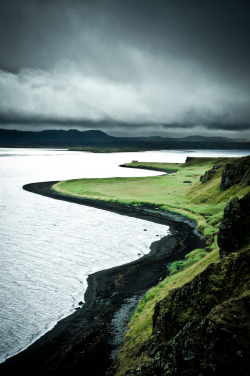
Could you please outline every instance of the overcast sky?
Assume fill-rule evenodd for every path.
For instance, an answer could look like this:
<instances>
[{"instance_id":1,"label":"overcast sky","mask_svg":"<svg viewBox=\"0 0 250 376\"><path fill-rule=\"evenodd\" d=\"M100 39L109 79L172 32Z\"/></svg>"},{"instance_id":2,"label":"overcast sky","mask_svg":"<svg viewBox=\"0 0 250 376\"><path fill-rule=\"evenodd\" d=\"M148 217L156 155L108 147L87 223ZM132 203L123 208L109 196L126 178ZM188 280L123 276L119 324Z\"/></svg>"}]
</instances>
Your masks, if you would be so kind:
<instances>
[{"instance_id":1,"label":"overcast sky","mask_svg":"<svg viewBox=\"0 0 250 376\"><path fill-rule=\"evenodd\" d=\"M195 134L250 138L250 0L43 0L0 0L0 128L40 130L48 128L63 129L76 128L80 130L91 129L101 129L112 135L147 135L180 136Z\"/></svg>"}]
</instances>

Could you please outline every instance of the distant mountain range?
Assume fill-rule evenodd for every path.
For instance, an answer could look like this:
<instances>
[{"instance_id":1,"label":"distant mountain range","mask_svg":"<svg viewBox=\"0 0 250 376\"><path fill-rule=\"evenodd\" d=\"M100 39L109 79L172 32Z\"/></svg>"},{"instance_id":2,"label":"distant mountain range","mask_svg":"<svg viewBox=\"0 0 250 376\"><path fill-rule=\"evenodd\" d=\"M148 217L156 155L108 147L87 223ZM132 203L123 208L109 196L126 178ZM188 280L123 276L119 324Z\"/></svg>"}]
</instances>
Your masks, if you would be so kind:
<instances>
[{"instance_id":1,"label":"distant mountain range","mask_svg":"<svg viewBox=\"0 0 250 376\"><path fill-rule=\"evenodd\" d=\"M172 149L241 149L250 150L250 142L237 139L232 139L224 137L206 137L197 135L178 138L162 137L158 136L142 137L117 137L111 136L99 130L78 131L74 129L70 130L46 130L37 132L33 131L24 131L0 129L0 147L47 147L80 148L86 149L90 148L101 149L118 149L149 150Z\"/></svg>"}]
</instances>

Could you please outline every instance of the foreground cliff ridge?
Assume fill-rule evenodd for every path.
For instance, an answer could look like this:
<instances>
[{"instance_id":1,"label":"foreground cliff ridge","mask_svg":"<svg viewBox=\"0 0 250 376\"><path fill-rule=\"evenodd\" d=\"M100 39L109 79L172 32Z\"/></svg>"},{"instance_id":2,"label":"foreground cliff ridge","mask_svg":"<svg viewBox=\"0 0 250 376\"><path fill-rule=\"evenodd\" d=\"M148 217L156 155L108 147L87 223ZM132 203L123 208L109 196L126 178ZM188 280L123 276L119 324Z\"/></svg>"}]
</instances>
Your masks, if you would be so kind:
<instances>
[{"instance_id":1,"label":"foreground cliff ridge","mask_svg":"<svg viewBox=\"0 0 250 376\"><path fill-rule=\"evenodd\" d=\"M237 197L233 197L227 204L224 210L224 216L219 228L218 237L218 245L220 249L220 255L223 260L228 254L234 251L238 251L249 239L250 235L250 192L248 192L241 200Z\"/></svg>"},{"instance_id":2,"label":"foreground cliff ridge","mask_svg":"<svg viewBox=\"0 0 250 376\"><path fill-rule=\"evenodd\" d=\"M190 283L181 288L172 290L166 298L156 305L153 321L153 334L145 349L148 353L150 361L137 366L137 368L126 372L128 376L137 375L223 375L227 373L235 375L248 375L250 352L249 348L250 334L250 309L249 276L250 250L240 254L232 254L223 262L209 266L204 272L199 275Z\"/></svg>"},{"instance_id":3,"label":"foreground cliff ridge","mask_svg":"<svg viewBox=\"0 0 250 376\"><path fill-rule=\"evenodd\" d=\"M180 288L172 290L167 297L156 305L153 318L153 333L144 350L148 353L149 361L138 365L134 370L127 371L125 376L140 375L225 375L226 373L236 375L248 375L250 368L250 351L249 347L250 339L250 278L249 274L250 256L250 249L240 254L232 253L221 263L211 265L189 283Z\"/></svg>"}]
</instances>

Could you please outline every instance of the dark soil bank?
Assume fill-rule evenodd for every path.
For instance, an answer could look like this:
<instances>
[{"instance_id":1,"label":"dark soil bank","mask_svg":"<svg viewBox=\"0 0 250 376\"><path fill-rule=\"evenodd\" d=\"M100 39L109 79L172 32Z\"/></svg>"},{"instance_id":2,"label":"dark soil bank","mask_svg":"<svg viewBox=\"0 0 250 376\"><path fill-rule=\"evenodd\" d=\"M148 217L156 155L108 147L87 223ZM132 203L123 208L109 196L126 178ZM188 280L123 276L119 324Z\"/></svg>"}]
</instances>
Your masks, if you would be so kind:
<instances>
[{"instance_id":1,"label":"dark soil bank","mask_svg":"<svg viewBox=\"0 0 250 376\"><path fill-rule=\"evenodd\" d=\"M58 322L56 326L23 352L9 359L0 366L1 375L8 375L12 372L28 375L56 375L71 375L77 372L87 376L102 376L110 369L114 355L119 348L128 320L141 296L151 287L158 283L160 279L165 278L168 272L168 264L178 259L183 259L185 254L196 248L204 246L204 242L197 232L194 223L179 216L172 215L162 212L151 206L137 207L126 205L72 197L59 194L50 189L55 182L33 183L23 187L25 190L53 198L90 206L156 222L170 226L171 235L151 244L151 252L138 260L124 265L92 274L88 278L88 286L85 296L85 304L68 317Z\"/></svg>"}]
</instances>

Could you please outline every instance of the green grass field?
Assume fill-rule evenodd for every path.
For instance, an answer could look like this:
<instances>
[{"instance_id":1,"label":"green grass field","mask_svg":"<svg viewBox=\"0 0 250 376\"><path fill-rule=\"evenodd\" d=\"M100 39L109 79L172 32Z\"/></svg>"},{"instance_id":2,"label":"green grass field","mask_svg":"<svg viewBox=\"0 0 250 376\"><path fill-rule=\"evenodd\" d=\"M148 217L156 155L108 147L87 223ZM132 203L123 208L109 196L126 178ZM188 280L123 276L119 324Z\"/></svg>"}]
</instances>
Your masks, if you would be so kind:
<instances>
[{"instance_id":1,"label":"green grass field","mask_svg":"<svg viewBox=\"0 0 250 376\"><path fill-rule=\"evenodd\" d=\"M162 209L181 214L196 220L199 227L206 235L215 234L217 230L223 214L223 210L228 199L235 194L243 196L246 192L248 188L235 186L224 192L219 191L221 172L219 168L213 179L205 184L200 184L199 177L214 165L225 165L225 159L197 158L192 163L182 164L154 163L136 163L127 164L127 166L138 167L150 167L171 170L179 170L174 173L162 176L126 178L84 179L70 180L57 183L52 187L57 191L65 194L99 200L119 202L138 205L146 203L150 203Z\"/></svg>"},{"instance_id":2,"label":"green grass field","mask_svg":"<svg viewBox=\"0 0 250 376\"><path fill-rule=\"evenodd\" d=\"M119 355L119 368L116 376L124 375L126 370L148 359L142 348L152 333L152 320L155 304L166 296L170 290L182 286L190 281L210 264L220 261L217 243L217 234L226 204L231 197L237 195L240 199L249 190L249 186L238 184L225 191L220 191L221 173L226 163L234 161L234 159L214 158L196 158L185 164L151 163L132 162L125 165L129 167L165 169L166 171L173 170L178 171L166 175L150 177L94 179L79 179L60 182L54 185L53 189L64 194L93 199L118 202L137 205L149 203L160 209L178 213L193 219L197 222L198 228L204 235L207 241L207 248L195 250L186 256L185 260L177 261L170 266L171 275L147 292L139 304L131 320L125 340L125 344ZM200 181L200 176L215 165L218 166L212 179L203 185Z\"/></svg>"}]
</instances>

